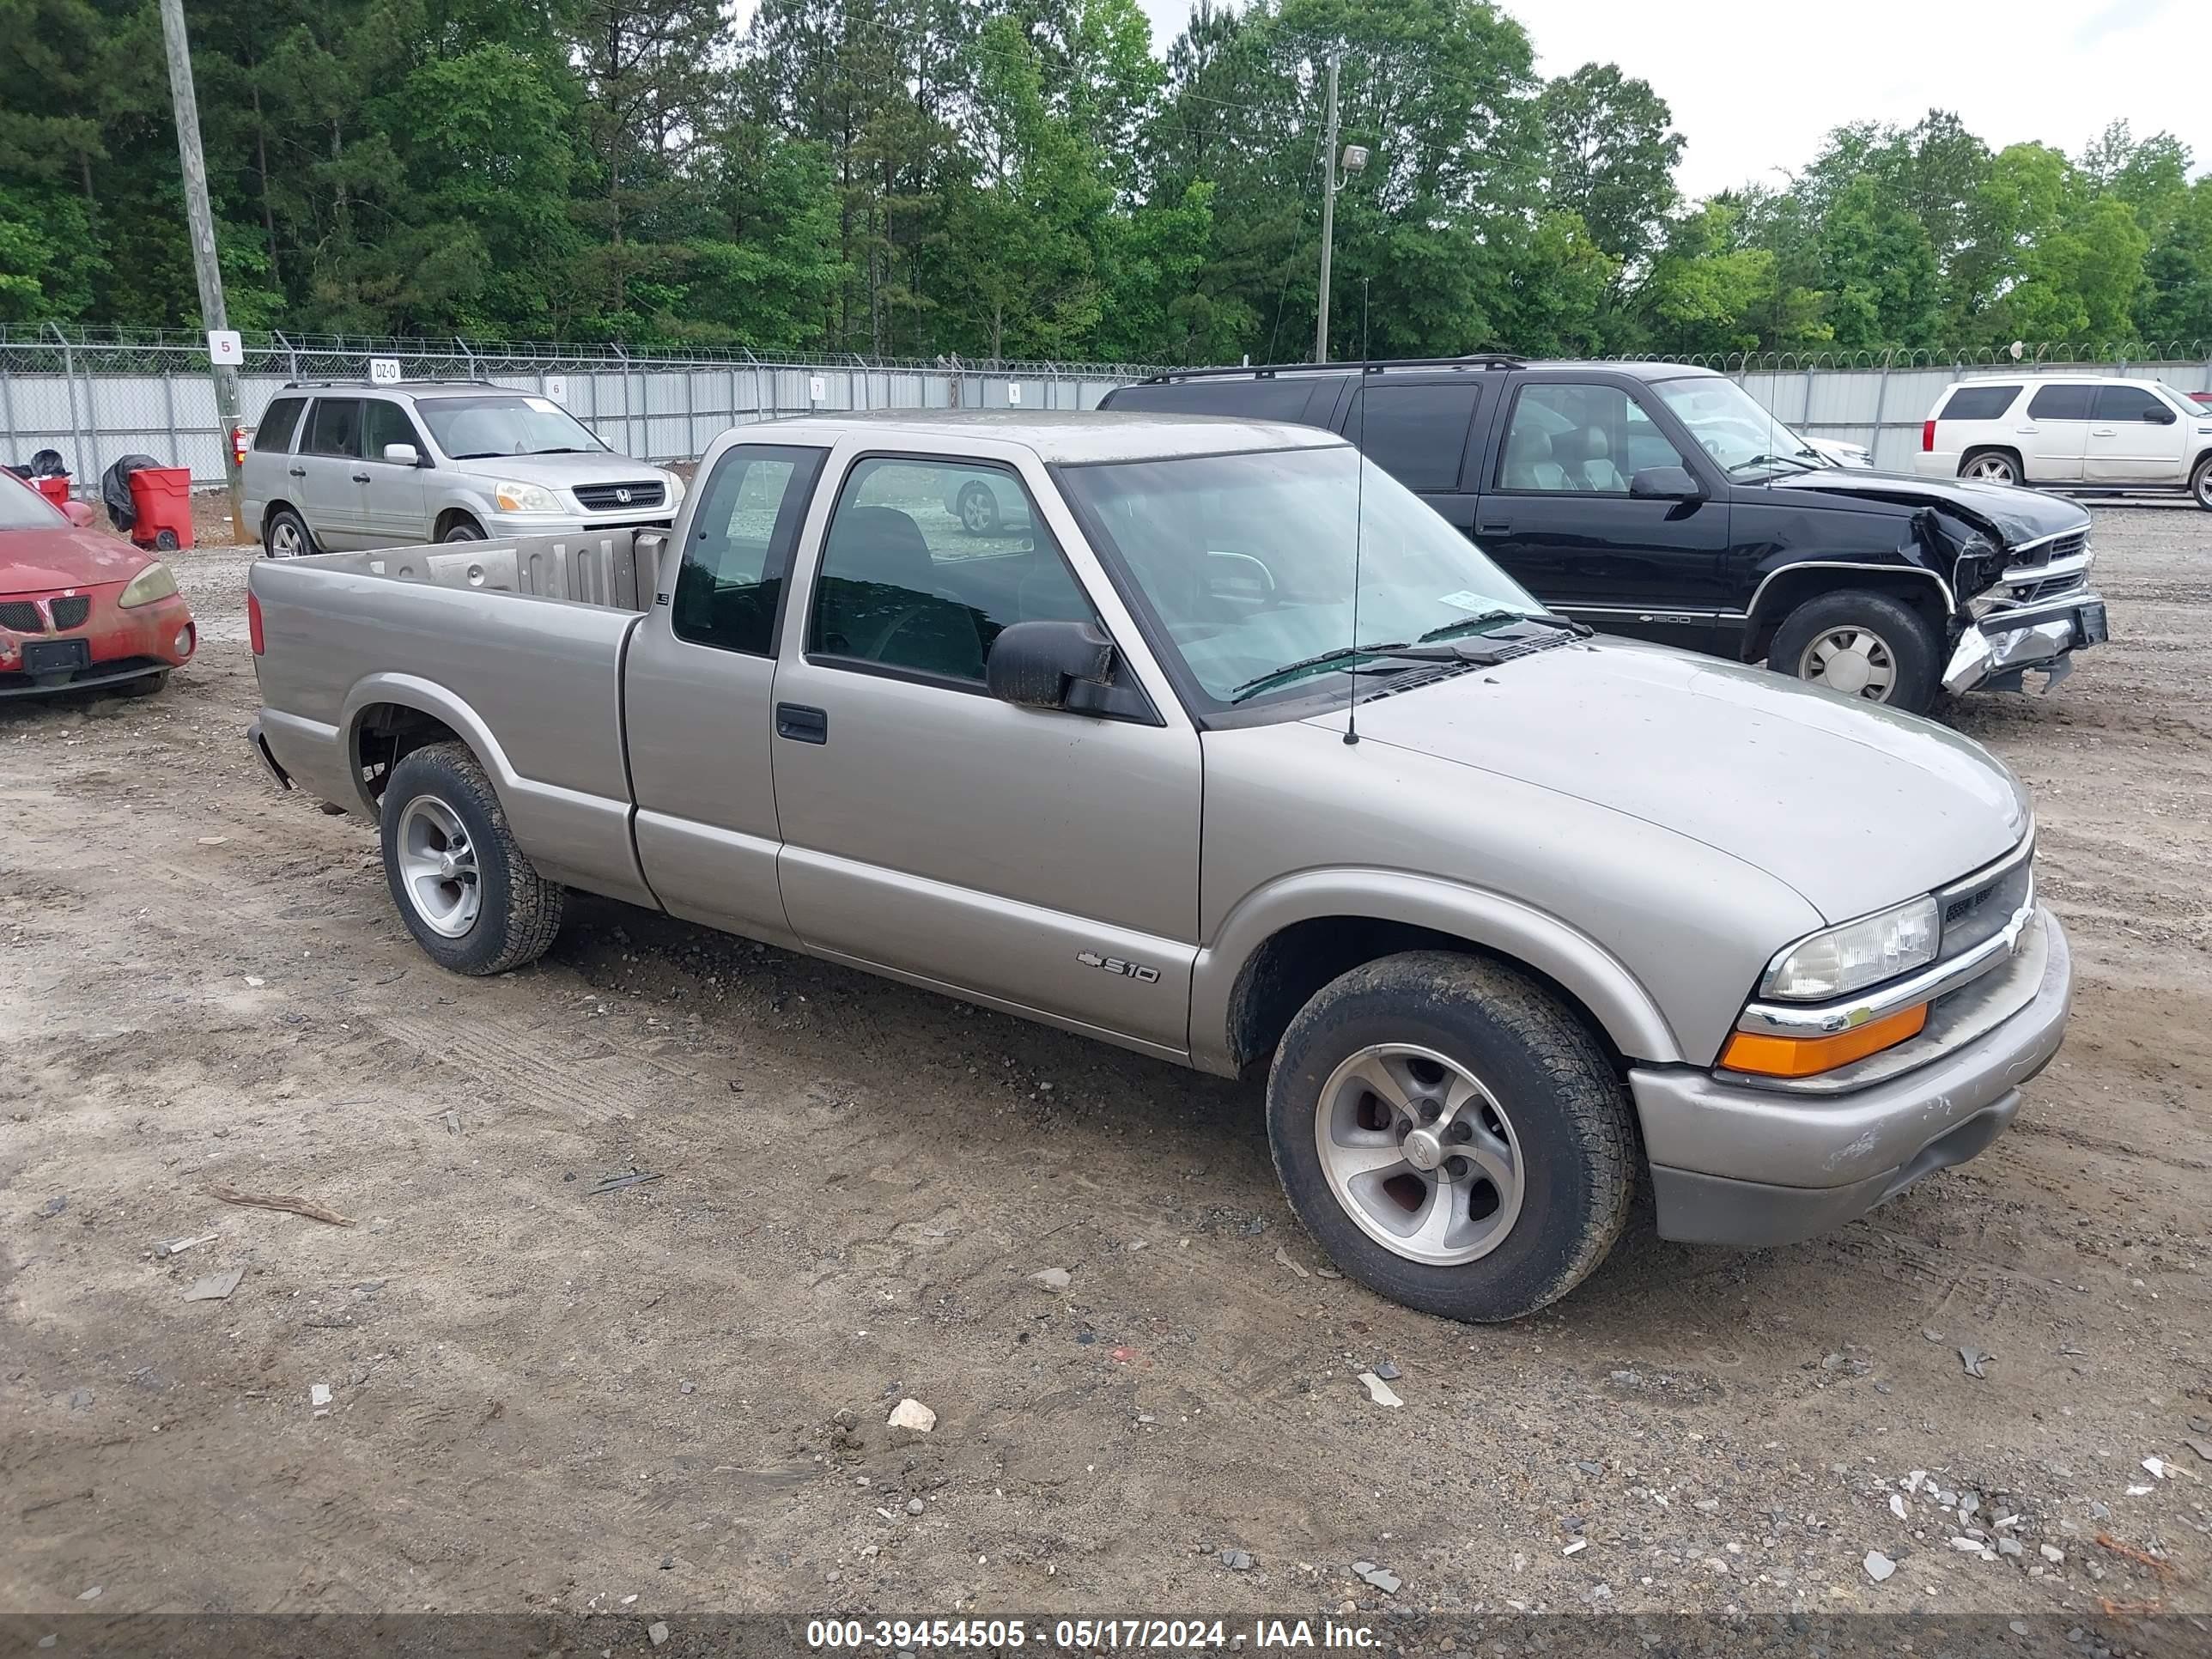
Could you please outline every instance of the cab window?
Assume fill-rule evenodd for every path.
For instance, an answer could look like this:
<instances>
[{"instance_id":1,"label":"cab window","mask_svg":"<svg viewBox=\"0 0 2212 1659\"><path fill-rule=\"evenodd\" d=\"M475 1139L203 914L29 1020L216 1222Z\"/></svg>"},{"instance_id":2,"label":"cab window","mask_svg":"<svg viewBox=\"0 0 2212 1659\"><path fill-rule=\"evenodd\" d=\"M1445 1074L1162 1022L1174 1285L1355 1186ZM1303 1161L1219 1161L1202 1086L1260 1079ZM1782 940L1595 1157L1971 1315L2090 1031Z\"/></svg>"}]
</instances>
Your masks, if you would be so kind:
<instances>
[{"instance_id":1,"label":"cab window","mask_svg":"<svg viewBox=\"0 0 2212 1659\"><path fill-rule=\"evenodd\" d=\"M842 487L826 535L806 646L810 655L981 687L988 652L1000 632L1017 621L1097 619L1016 473L995 463L930 458L866 457L855 463Z\"/></svg>"},{"instance_id":2,"label":"cab window","mask_svg":"<svg viewBox=\"0 0 2212 1659\"><path fill-rule=\"evenodd\" d=\"M826 453L819 448L747 445L731 448L719 459L702 488L680 562L672 606L672 628L678 638L716 648L763 656L775 653L776 623L793 547Z\"/></svg>"}]
</instances>

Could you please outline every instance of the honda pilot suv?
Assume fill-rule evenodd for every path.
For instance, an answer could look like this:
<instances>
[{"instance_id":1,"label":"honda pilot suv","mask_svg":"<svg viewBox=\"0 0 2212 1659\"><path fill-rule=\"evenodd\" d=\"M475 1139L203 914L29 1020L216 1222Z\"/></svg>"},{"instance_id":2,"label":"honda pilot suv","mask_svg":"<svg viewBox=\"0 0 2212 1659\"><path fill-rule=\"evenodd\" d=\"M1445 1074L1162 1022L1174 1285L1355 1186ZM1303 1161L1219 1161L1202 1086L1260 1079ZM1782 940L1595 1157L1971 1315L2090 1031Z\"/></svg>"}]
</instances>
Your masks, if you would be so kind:
<instances>
[{"instance_id":1,"label":"honda pilot suv","mask_svg":"<svg viewBox=\"0 0 2212 1659\"><path fill-rule=\"evenodd\" d=\"M551 398L485 382L421 381L398 385L289 383L270 402L242 465L246 513L270 556L596 530L667 528L684 492L676 475L617 453Z\"/></svg>"}]
</instances>

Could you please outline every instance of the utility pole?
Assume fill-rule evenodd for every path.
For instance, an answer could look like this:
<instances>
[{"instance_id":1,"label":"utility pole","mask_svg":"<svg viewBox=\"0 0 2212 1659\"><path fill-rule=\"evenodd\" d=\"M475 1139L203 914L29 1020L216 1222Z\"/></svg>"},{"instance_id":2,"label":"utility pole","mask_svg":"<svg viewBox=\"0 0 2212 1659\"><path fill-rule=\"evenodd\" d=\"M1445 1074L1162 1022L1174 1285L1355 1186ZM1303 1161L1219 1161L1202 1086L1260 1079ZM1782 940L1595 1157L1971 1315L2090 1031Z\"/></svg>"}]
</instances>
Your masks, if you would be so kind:
<instances>
[{"instance_id":1,"label":"utility pole","mask_svg":"<svg viewBox=\"0 0 2212 1659\"><path fill-rule=\"evenodd\" d=\"M1328 361L1328 327L1334 198L1348 182L1350 175L1364 168L1370 156L1368 149L1359 145L1345 145L1340 159L1337 148L1339 131L1338 85L1341 52L1332 53L1328 71L1328 100L1323 210L1315 362L1321 364Z\"/></svg>"},{"instance_id":2,"label":"utility pole","mask_svg":"<svg viewBox=\"0 0 2212 1659\"><path fill-rule=\"evenodd\" d=\"M204 330L211 331L228 329L212 218L182 0L159 0L176 125L189 228ZM232 436L240 422L240 387L235 367L215 363L213 368L223 459L235 541L242 546L246 542L241 477Z\"/></svg>"},{"instance_id":3,"label":"utility pole","mask_svg":"<svg viewBox=\"0 0 2212 1659\"><path fill-rule=\"evenodd\" d=\"M1325 364L1328 356L1328 322L1333 239L1334 202L1336 192L1336 158L1339 128L1338 88L1341 52L1333 52L1328 65L1327 130L1324 151L1324 191L1316 343L1314 362ZM164 0L165 6L178 3L179 0Z\"/></svg>"}]
</instances>

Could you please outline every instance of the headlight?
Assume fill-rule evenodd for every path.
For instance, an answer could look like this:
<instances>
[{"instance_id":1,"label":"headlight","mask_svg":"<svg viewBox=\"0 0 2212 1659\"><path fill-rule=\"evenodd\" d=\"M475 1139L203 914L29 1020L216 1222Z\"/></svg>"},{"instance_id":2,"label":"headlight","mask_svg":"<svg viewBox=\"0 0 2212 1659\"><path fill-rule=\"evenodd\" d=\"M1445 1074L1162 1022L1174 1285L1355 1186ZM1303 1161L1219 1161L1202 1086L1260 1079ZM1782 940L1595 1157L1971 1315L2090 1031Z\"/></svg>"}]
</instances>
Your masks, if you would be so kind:
<instances>
[{"instance_id":1,"label":"headlight","mask_svg":"<svg viewBox=\"0 0 2212 1659\"><path fill-rule=\"evenodd\" d=\"M173 573L164 562L155 561L148 564L125 586L118 601L121 607L130 608L141 606L175 596L179 590Z\"/></svg>"},{"instance_id":2,"label":"headlight","mask_svg":"<svg viewBox=\"0 0 2212 1659\"><path fill-rule=\"evenodd\" d=\"M1925 896L1892 908L1813 935L1783 951L1771 963L1760 984L1761 994L1794 1000L1820 1000L1843 995L1924 966L1936 959L1940 939L1940 908L1933 896Z\"/></svg>"},{"instance_id":3,"label":"headlight","mask_svg":"<svg viewBox=\"0 0 2212 1659\"><path fill-rule=\"evenodd\" d=\"M667 474L667 501L672 507L679 505L684 497L684 485L682 479L672 474Z\"/></svg>"},{"instance_id":4,"label":"headlight","mask_svg":"<svg viewBox=\"0 0 2212 1659\"><path fill-rule=\"evenodd\" d=\"M512 481L499 481L493 485L495 503L499 511L519 514L556 514L562 510L552 490L543 486Z\"/></svg>"}]
</instances>

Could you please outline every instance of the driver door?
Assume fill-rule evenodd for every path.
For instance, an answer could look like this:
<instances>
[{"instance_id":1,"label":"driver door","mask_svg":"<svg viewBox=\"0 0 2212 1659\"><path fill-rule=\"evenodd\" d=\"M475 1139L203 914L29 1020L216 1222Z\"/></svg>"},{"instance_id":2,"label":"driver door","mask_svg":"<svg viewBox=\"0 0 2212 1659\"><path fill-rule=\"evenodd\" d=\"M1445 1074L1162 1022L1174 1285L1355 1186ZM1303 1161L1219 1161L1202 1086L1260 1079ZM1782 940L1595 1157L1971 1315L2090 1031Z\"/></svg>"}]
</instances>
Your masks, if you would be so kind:
<instances>
[{"instance_id":1,"label":"driver door","mask_svg":"<svg viewBox=\"0 0 2212 1659\"><path fill-rule=\"evenodd\" d=\"M1094 620L1121 644L1136 635L1085 549L1081 576L1062 549L1080 540L1054 495L1049 516L1016 463L981 455L854 453L844 466L815 569L796 601L775 683L774 784L782 838L778 880L791 928L813 950L1171 1055L1187 1052L1189 975L1196 947L1200 754L1182 709L1154 696L1149 718L1112 718L1014 706L988 695L983 665L997 633L1019 620ZM962 492L981 477L1012 510L980 533L958 515Z\"/></svg>"},{"instance_id":2,"label":"driver door","mask_svg":"<svg viewBox=\"0 0 2212 1659\"><path fill-rule=\"evenodd\" d=\"M1493 475L1479 504L1474 536L1482 549L1546 604L1597 629L1697 650L1711 649L1725 595L1723 574L1730 510L1723 497L1683 501L1632 497L1629 482L1638 470L1668 465L1704 477L1635 395L1620 386L1595 382L1528 381L1516 392Z\"/></svg>"}]
</instances>

